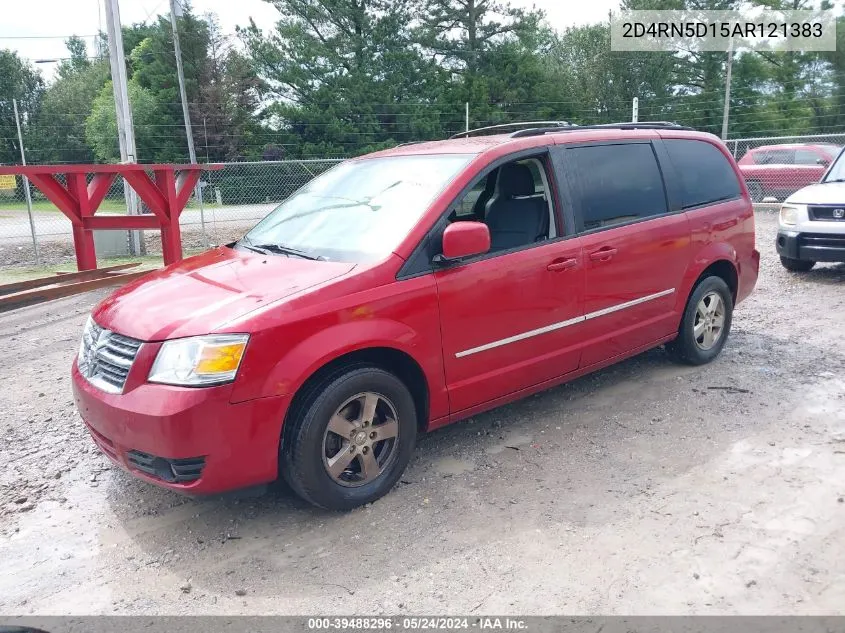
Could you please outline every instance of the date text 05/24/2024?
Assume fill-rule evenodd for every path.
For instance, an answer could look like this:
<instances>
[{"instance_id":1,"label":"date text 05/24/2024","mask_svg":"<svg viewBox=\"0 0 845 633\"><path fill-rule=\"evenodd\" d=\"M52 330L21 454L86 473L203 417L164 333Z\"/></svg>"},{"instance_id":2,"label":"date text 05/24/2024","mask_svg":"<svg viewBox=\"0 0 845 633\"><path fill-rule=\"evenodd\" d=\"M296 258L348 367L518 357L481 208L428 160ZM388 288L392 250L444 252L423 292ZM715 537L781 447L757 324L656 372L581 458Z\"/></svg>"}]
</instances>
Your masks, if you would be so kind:
<instances>
[{"instance_id":1,"label":"date text 05/24/2024","mask_svg":"<svg viewBox=\"0 0 845 633\"><path fill-rule=\"evenodd\" d=\"M375 631L424 631L447 630L498 630L527 631L527 623L523 619L507 617L405 617L398 618L384 617L342 617L320 618L308 618L307 624L308 630L323 631L335 630L358 631L366 630Z\"/></svg>"}]
</instances>

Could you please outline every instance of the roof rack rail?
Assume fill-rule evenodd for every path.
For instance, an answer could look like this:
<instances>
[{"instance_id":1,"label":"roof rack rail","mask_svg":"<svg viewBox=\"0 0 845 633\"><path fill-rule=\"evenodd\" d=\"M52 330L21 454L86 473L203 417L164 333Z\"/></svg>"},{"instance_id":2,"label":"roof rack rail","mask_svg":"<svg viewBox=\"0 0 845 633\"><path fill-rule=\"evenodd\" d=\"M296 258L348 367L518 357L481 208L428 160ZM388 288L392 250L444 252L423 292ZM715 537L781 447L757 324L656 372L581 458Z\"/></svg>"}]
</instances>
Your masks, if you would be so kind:
<instances>
[{"instance_id":1,"label":"roof rack rail","mask_svg":"<svg viewBox=\"0 0 845 633\"><path fill-rule=\"evenodd\" d=\"M508 128L516 128L526 126L530 126L531 129L537 129L537 126L547 126L548 129L560 128L572 125L565 121L532 121L530 122L519 122L502 124L473 129L456 133L449 137L450 139L463 138L467 138L473 136L482 136L486 134L492 134L499 133Z\"/></svg>"},{"instance_id":2,"label":"roof rack rail","mask_svg":"<svg viewBox=\"0 0 845 633\"><path fill-rule=\"evenodd\" d=\"M693 128L681 125L673 122L658 121L656 122L630 122L584 125L579 125L573 124L564 126L533 128L515 131L511 134L511 138L519 138L554 133L585 130L606 129L662 129L693 130Z\"/></svg>"}]
</instances>

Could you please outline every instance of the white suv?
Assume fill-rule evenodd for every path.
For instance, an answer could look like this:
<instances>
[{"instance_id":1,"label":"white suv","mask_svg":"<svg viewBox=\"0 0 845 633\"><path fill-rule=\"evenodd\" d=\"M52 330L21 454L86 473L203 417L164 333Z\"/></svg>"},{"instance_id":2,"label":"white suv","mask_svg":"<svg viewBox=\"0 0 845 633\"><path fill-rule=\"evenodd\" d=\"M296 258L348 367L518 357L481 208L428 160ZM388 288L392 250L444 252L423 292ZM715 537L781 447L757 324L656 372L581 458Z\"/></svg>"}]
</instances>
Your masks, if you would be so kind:
<instances>
[{"instance_id":1,"label":"white suv","mask_svg":"<svg viewBox=\"0 0 845 633\"><path fill-rule=\"evenodd\" d=\"M785 200L780 211L776 248L784 267L791 271L808 271L818 262L845 262L845 164L844 151L840 153L818 183L808 186L794 193Z\"/></svg>"}]
</instances>

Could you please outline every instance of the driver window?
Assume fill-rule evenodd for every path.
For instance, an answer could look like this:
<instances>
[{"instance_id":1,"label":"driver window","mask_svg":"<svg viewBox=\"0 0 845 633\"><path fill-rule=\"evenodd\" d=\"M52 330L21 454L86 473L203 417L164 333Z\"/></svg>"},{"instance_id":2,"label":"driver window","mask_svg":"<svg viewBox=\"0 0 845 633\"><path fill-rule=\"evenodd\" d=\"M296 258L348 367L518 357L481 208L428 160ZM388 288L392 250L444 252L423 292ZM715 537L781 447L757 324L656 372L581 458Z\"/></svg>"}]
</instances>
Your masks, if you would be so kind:
<instances>
[{"instance_id":1,"label":"driver window","mask_svg":"<svg viewBox=\"0 0 845 633\"><path fill-rule=\"evenodd\" d=\"M458 220L476 220L474 209L486 186L486 179L483 179L475 184L471 190L462 198L457 207L453 221Z\"/></svg>"},{"instance_id":2,"label":"driver window","mask_svg":"<svg viewBox=\"0 0 845 633\"><path fill-rule=\"evenodd\" d=\"M482 178L459 200L449 218L450 222L463 221L481 221L488 225L491 235L491 252L513 249L549 239L557 236L552 207L547 196L548 183L543 157L531 157L507 163L491 171L487 176Z\"/></svg>"},{"instance_id":3,"label":"driver window","mask_svg":"<svg viewBox=\"0 0 845 633\"><path fill-rule=\"evenodd\" d=\"M462 221L484 221L485 212L487 203L494 193L496 185L499 169L496 168L476 182L457 204L449 217L449 222Z\"/></svg>"}]
</instances>

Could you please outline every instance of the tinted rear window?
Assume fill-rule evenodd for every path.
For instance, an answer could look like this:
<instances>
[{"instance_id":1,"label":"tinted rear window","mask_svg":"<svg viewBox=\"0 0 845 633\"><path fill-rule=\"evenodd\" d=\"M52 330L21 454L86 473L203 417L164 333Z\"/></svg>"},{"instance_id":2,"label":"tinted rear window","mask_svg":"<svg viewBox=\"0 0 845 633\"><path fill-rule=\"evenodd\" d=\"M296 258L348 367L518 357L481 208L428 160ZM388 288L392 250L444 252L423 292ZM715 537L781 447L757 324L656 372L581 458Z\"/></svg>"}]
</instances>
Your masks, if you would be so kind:
<instances>
[{"instance_id":1,"label":"tinted rear window","mask_svg":"<svg viewBox=\"0 0 845 633\"><path fill-rule=\"evenodd\" d=\"M675 166L675 171L680 180L682 201L683 208L687 208L727 200L740 196L740 186L736 175L730 163L718 148L711 144L703 141L679 139L666 139L664 142L670 157Z\"/></svg>"},{"instance_id":2,"label":"tinted rear window","mask_svg":"<svg viewBox=\"0 0 845 633\"><path fill-rule=\"evenodd\" d=\"M666 213L667 206L662 177L650 143L577 147L570 150L577 170L581 196L581 218L583 230L588 230L615 225Z\"/></svg>"}]
</instances>

